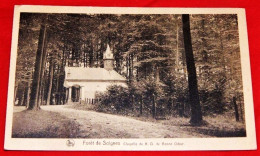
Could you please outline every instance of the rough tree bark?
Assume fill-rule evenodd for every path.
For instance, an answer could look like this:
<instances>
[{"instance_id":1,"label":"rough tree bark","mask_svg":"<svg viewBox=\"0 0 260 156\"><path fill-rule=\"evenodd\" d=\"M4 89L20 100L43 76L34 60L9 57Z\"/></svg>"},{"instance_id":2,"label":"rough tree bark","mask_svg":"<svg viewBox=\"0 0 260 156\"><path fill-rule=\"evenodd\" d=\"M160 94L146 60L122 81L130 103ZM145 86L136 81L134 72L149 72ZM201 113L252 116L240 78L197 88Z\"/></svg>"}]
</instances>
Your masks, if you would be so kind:
<instances>
[{"instance_id":1,"label":"rough tree bark","mask_svg":"<svg viewBox=\"0 0 260 156\"><path fill-rule=\"evenodd\" d=\"M47 33L45 33L45 37L43 49L42 63L41 67L40 78L40 86L39 90L40 92L38 96L38 99L40 99L40 101L38 101L37 106L39 109L41 104L42 105L44 100L45 90L45 81L44 77L46 73L45 72L46 62L47 56L47 52L48 38L50 35L48 37Z\"/></svg>"},{"instance_id":2,"label":"rough tree bark","mask_svg":"<svg viewBox=\"0 0 260 156\"><path fill-rule=\"evenodd\" d=\"M41 25L39 37L38 46L36 56L36 58L34 70L34 74L32 84L31 94L30 97L30 101L28 109L31 110L39 110L40 108L40 106L38 104L38 99L40 90L40 86L43 64L44 60L43 62L44 54L42 53L46 52L44 49L45 45L46 33L46 24L47 23L43 22L44 24Z\"/></svg>"},{"instance_id":3,"label":"rough tree bark","mask_svg":"<svg viewBox=\"0 0 260 156\"><path fill-rule=\"evenodd\" d=\"M52 88L53 74L53 64L52 59L51 57L50 64L50 70L49 79L49 83L47 97L47 105L50 105L51 95Z\"/></svg>"},{"instance_id":4,"label":"rough tree bark","mask_svg":"<svg viewBox=\"0 0 260 156\"><path fill-rule=\"evenodd\" d=\"M155 120L156 116L156 98L154 94L152 96L152 116Z\"/></svg>"},{"instance_id":5,"label":"rough tree bark","mask_svg":"<svg viewBox=\"0 0 260 156\"><path fill-rule=\"evenodd\" d=\"M190 123L196 125L198 125L202 123L202 113L199 98L197 81L195 64L194 59L192 47L191 36L190 27L190 23L189 14L183 14L182 16L183 28L184 46L185 50L187 67L188 75L188 80L189 92L191 111L191 118Z\"/></svg>"},{"instance_id":6,"label":"rough tree bark","mask_svg":"<svg viewBox=\"0 0 260 156\"><path fill-rule=\"evenodd\" d=\"M143 113L143 96L141 96L140 109L140 115L144 114Z\"/></svg>"},{"instance_id":7,"label":"rough tree bark","mask_svg":"<svg viewBox=\"0 0 260 156\"><path fill-rule=\"evenodd\" d=\"M16 95L17 97L17 89L18 91L19 82L17 80L15 83L14 93L14 97L13 102L15 106L17 104L15 103L17 98Z\"/></svg>"},{"instance_id":8,"label":"rough tree bark","mask_svg":"<svg viewBox=\"0 0 260 156\"><path fill-rule=\"evenodd\" d=\"M234 108L235 112L235 116L237 123L239 120L239 116L238 107L236 102L236 98L234 95L233 100Z\"/></svg>"},{"instance_id":9,"label":"rough tree bark","mask_svg":"<svg viewBox=\"0 0 260 156\"><path fill-rule=\"evenodd\" d=\"M23 88L20 100L18 101L20 102L19 105L22 106L24 105L24 97L25 87L23 87Z\"/></svg>"},{"instance_id":10,"label":"rough tree bark","mask_svg":"<svg viewBox=\"0 0 260 156\"><path fill-rule=\"evenodd\" d=\"M27 94L26 97L27 95L26 102L26 108L30 107L29 106L30 98L30 81L29 79L27 86L28 84L27 89Z\"/></svg>"}]
</instances>

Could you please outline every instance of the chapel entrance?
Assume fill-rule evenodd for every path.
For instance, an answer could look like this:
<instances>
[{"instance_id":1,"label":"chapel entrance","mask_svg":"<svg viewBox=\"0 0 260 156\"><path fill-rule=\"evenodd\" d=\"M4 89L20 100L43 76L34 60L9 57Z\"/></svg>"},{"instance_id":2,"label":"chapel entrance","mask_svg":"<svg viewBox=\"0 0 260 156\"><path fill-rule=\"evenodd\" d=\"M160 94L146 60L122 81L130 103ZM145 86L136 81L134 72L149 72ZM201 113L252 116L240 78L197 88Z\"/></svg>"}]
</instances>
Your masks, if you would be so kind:
<instances>
[{"instance_id":1,"label":"chapel entrance","mask_svg":"<svg viewBox=\"0 0 260 156\"><path fill-rule=\"evenodd\" d=\"M79 102L80 98L80 86L73 86L72 89L72 93L71 98L72 102Z\"/></svg>"}]
</instances>

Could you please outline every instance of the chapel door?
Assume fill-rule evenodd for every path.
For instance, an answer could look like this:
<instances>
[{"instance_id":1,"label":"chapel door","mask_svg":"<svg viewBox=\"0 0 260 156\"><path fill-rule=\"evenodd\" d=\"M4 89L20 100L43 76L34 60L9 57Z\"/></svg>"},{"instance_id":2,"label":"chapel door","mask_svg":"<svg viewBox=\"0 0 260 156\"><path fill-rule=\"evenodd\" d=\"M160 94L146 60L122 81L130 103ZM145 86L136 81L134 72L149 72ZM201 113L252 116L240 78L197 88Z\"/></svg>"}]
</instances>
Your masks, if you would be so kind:
<instances>
[{"instance_id":1,"label":"chapel door","mask_svg":"<svg viewBox=\"0 0 260 156\"><path fill-rule=\"evenodd\" d=\"M73 86L72 89L72 101L75 102L79 102L80 96L80 87L77 87Z\"/></svg>"}]
</instances>

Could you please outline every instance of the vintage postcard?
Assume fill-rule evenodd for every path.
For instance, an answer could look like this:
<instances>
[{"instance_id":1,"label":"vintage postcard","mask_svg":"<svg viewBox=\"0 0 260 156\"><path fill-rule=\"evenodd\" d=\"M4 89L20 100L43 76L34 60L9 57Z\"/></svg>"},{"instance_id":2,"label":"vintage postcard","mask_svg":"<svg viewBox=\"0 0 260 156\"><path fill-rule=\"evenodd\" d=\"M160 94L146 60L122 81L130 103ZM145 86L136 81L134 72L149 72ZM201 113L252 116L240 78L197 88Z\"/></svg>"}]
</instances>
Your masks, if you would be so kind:
<instances>
[{"instance_id":1,"label":"vintage postcard","mask_svg":"<svg viewBox=\"0 0 260 156\"><path fill-rule=\"evenodd\" d=\"M5 150L44 150L123 151L140 151L161 150L165 151L184 150L253 150L257 148L256 141L251 79L245 10L233 8L142 8L39 6L15 6L14 15L12 43L5 137Z\"/></svg>"}]
</instances>

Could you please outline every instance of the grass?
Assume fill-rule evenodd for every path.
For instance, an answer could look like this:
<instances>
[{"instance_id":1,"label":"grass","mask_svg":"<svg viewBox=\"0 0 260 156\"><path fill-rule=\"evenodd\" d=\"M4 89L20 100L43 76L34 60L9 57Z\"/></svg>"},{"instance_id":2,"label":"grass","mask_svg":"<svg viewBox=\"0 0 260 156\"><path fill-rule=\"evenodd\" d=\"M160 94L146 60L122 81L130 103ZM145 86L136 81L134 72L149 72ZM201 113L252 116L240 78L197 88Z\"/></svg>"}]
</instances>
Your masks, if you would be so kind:
<instances>
[{"instance_id":1,"label":"grass","mask_svg":"<svg viewBox=\"0 0 260 156\"><path fill-rule=\"evenodd\" d=\"M183 131L186 131L195 136L197 135L199 136L200 134L209 136L210 137L246 137L245 123L243 122L237 122L233 116L229 113L223 113L225 114L221 114L212 116L203 116L204 124L200 126L193 126L189 123L190 119L191 118L174 117L170 117L166 119L168 120L157 120L149 118L143 119L145 118L141 117L141 120L143 120L155 122L160 123L165 125L176 126L180 127Z\"/></svg>"},{"instance_id":2,"label":"grass","mask_svg":"<svg viewBox=\"0 0 260 156\"><path fill-rule=\"evenodd\" d=\"M12 137L15 138L77 138L78 133L79 129L79 125L78 123L63 116L58 113L51 112L42 110L37 111L29 110L24 110L26 111L18 112L14 113L13 122Z\"/></svg>"},{"instance_id":3,"label":"grass","mask_svg":"<svg viewBox=\"0 0 260 156\"><path fill-rule=\"evenodd\" d=\"M226 114L219 115L213 116L215 117L208 116L204 117L204 119L207 123L207 125L206 126L196 127L194 130L200 133L201 133L212 136L221 137L246 137L245 123L243 122L237 122L233 116L231 117L229 113L224 113Z\"/></svg>"},{"instance_id":4,"label":"grass","mask_svg":"<svg viewBox=\"0 0 260 156\"><path fill-rule=\"evenodd\" d=\"M91 110L95 111L97 109L95 105L96 104L85 104L84 102L82 103L76 102L72 102L67 105L66 106L66 107L71 108L78 110Z\"/></svg>"},{"instance_id":5,"label":"grass","mask_svg":"<svg viewBox=\"0 0 260 156\"><path fill-rule=\"evenodd\" d=\"M180 127L182 130L187 132L195 136L206 135L210 137L244 137L246 136L245 123L243 122L236 122L233 112L225 112L227 113L216 115L218 114L205 116L203 118L205 124L204 124L200 126L192 126L189 122L190 118L168 116L165 120L158 120L154 119L150 116L141 116L130 114L125 113L124 116L126 116L139 120L143 121L150 122L160 123L165 125L174 126ZM68 107L79 110L94 110L94 105L82 104L74 104L76 103L69 105ZM111 114L111 112L105 112L103 113L107 113ZM119 115L121 114L116 114Z\"/></svg>"}]
</instances>

